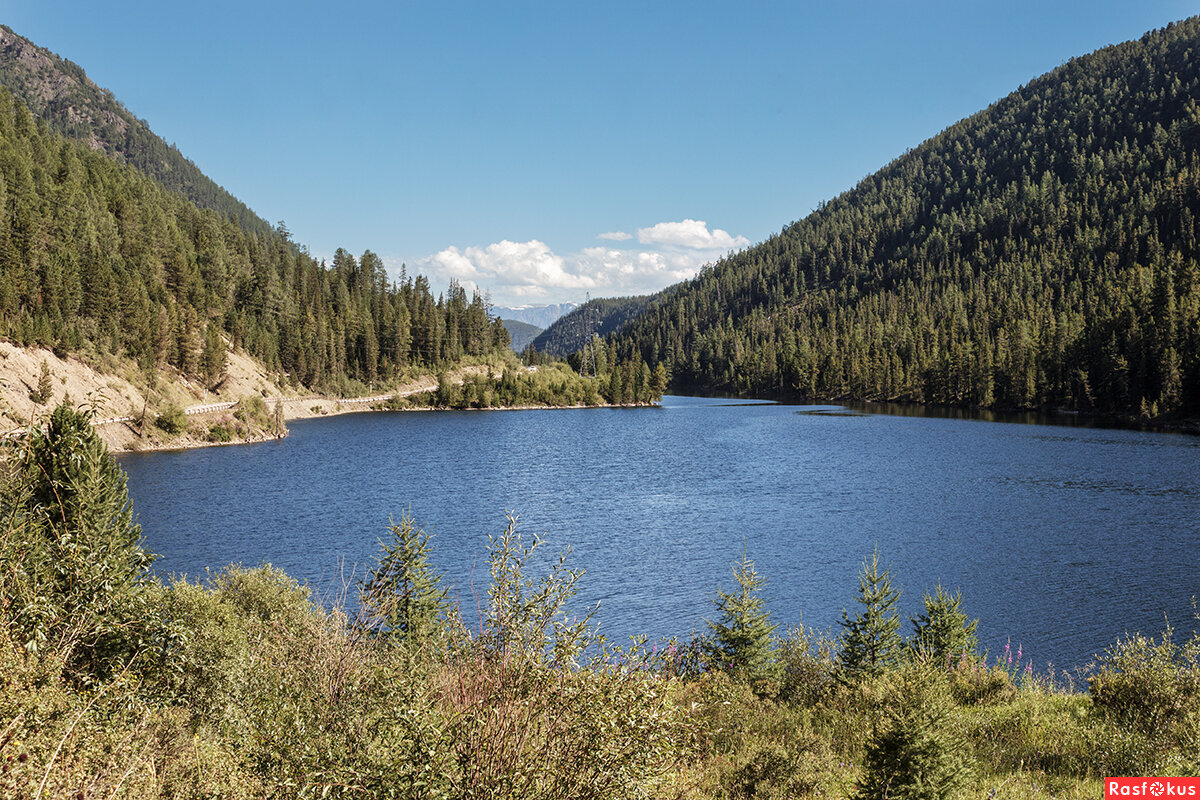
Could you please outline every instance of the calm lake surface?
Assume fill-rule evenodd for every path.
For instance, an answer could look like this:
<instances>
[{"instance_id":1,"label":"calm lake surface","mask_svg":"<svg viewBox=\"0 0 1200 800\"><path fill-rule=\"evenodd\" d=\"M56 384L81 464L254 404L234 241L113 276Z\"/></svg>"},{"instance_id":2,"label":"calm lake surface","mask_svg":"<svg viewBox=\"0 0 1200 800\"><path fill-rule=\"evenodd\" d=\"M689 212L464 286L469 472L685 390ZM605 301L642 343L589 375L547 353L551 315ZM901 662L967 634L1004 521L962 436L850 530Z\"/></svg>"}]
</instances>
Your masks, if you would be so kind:
<instances>
[{"instance_id":1,"label":"calm lake surface","mask_svg":"<svg viewBox=\"0 0 1200 800\"><path fill-rule=\"evenodd\" d=\"M1190 597L1200 593L1200 439L1181 435L876 414L828 413L837 409L668 396L661 408L362 414L293 422L288 439L256 445L121 456L133 501L158 573L203 576L206 567L271 562L328 597L341 591L343 577L370 564L389 521L407 509L433 532L434 562L451 583L469 621L487 589L487 534L501 532L507 509L519 514L523 533L543 535L547 557L571 547L570 565L586 569L576 608L601 603L596 619L611 638L640 632L655 637L702 631L717 586L732 588L730 566L744 546L768 582L764 595L777 622L836 628L843 608L854 609L857 570L876 544L904 589L903 610L916 615L922 594L939 583L962 591L967 612L980 619L981 642L994 654L1019 643L1038 669L1081 666L1127 631L1160 632L1166 615L1183 630L1192 628Z\"/></svg>"}]
</instances>

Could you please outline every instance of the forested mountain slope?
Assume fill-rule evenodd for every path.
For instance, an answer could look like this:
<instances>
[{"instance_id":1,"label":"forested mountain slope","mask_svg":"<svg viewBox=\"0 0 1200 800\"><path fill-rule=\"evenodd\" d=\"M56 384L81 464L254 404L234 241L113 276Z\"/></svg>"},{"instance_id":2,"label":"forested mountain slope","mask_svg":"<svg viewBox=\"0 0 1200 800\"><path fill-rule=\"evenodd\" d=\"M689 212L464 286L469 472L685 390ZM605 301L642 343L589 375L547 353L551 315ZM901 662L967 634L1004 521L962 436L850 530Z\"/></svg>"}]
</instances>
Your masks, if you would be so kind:
<instances>
[{"instance_id":1,"label":"forested mountain slope","mask_svg":"<svg viewBox=\"0 0 1200 800\"><path fill-rule=\"evenodd\" d=\"M533 347L541 352L564 356L580 349L595 335L606 336L619 330L645 308L650 299L649 295L624 297L592 299L561 317L539 334L532 342Z\"/></svg>"},{"instance_id":2,"label":"forested mountain slope","mask_svg":"<svg viewBox=\"0 0 1200 800\"><path fill-rule=\"evenodd\" d=\"M389 377L407 365L434 366L507 347L509 338L501 323L490 318L485 301L455 285L436 300L424 276L390 282L380 258L367 250L359 259L339 249L328 268L304 254L278 233L247 232L231 218L195 205L128 166L54 132L4 89L0 89L0 334L20 345L44 345L64 352L108 354L135 359L148 370L170 366L191 377L211 382L220 376L227 341L296 384L337 391Z\"/></svg>"},{"instance_id":3,"label":"forested mountain slope","mask_svg":"<svg viewBox=\"0 0 1200 800\"><path fill-rule=\"evenodd\" d=\"M34 44L5 26L0 24L0 83L35 114L46 120L56 132L80 141L120 162L129 164L167 188L183 195L200 207L215 210L225 217L235 216L248 232L266 234L273 228L236 198L201 172L197 166L151 131L147 123L136 117L108 91L97 86L78 65Z\"/></svg>"},{"instance_id":4,"label":"forested mountain slope","mask_svg":"<svg viewBox=\"0 0 1200 800\"><path fill-rule=\"evenodd\" d=\"M518 352L523 351L543 330L535 325L519 321L503 318L502 322L510 337L512 349Z\"/></svg>"},{"instance_id":5,"label":"forested mountain slope","mask_svg":"<svg viewBox=\"0 0 1200 800\"><path fill-rule=\"evenodd\" d=\"M1195 18L1071 61L917 147L775 237L717 263L693 280L664 291L620 337L620 346L666 362L678 389L724 389L749 394L899 400L997 407L1059 407L1149 416L1200 411L1200 267L1197 263L1200 201L1200 19Z\"/></svg>"}]
</instances>

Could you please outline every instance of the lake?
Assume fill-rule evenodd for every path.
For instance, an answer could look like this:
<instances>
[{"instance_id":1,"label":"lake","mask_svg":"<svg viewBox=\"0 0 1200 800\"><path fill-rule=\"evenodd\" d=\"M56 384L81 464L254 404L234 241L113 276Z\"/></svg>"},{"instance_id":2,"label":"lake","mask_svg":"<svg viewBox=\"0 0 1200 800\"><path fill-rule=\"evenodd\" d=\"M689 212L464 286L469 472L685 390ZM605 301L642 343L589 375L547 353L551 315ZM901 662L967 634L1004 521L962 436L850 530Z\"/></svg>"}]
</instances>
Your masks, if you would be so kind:
<instances>
[{"instance_id":1,"label":"lake","mask_svg":"<svg viewBox=\"0 0 1200 800\"><path fill-rule=\"evenodd\" d=\"M1121 430L860 413L844 409L667 396L657 408L355 414L293 422L289 438L262 444L121 456L133 502L158 573L203 576L205 568L270 562L311 585L321 598L339 594L348 576L370 564L389 522L407 510L433 533L433 559L472 620L477 596L486 603L488 534L502 531L507 510L518 513L525 536L542 535L548 556L572 548L568 565L586 569L575 608L601 603L596 619L610 638L642 633L655 637L703 631L717 587L733 588L730 567L744 548L768 582L763 594L776 621L836 629L843 608L853 611L858 569L876 546L903 588L904 613L917 614L922 594L939 584L962 591L966 611L980 620L980 642L994 654L1019 643L1039 670L1083 665L1127 631L1161 632L1165 614L1181 628L1192 628L1190 598L1200 592L1200 437Z\"/></svg>"}]
</instances>

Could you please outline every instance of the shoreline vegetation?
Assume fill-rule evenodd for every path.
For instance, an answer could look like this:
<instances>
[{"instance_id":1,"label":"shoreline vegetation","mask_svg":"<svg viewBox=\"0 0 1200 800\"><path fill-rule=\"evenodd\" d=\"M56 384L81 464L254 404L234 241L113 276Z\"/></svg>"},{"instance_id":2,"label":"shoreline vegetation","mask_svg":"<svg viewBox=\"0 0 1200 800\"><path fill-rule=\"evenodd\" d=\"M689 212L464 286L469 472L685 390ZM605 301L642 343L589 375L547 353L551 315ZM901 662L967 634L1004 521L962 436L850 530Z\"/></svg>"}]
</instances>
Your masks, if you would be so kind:
<instances>
[{"instance_id":1,"label":"shoreline vegetation","mask_svg":"<svg viewBox=\"0 0 1200 800\"><path fill-rule=\"evenodd\" d=\"M365 411L414 410L522 409L652 405L660 400L667 381L664 371L611 354L594 376L583 377L563 361L541 358L537 364L522 364L511 350L464 358L432 368L413 366L400 371L387 383L365 384L349 383L343 396L318 393L280 379L246 354L230 347L223 372L211 383L200 384L169 368L144 371L128 360L110 356L88 359L0 341L0 426L0 436L22 435L32 420L54 404L79 398L92 412L93 424L109 449L115 452L141 452L262 442L287 436L287 421Z\"/></svg>"},{"instance_id":2,"label":"shoreline vegetation","mask_svg":"<svg viewBox=\"0 0 1200 800\"><path fill-rule=\"evenodd\" d=\"M1053 407L1031 408L988 407L899 400L863 400L850 397L809 397L765 392L752 397L736 393L706 390L682 392L687 396L773 403L784 405L833 405L863 413L879 413L897 416L931 417L977 421L1051 425L1062 425L1195 435L1200 435L1200 418L1190 416L1146 418L1094 411L1084 411Z\"/></svg>"},{"instance_id":3,"label":"shoreline vegetation","mask_svg":"<svg viewBox=\"0 0 1200 800\"><path fill-rule=\"evenodd\" d=\"M375 566L326 599L271 566L221 568L197 583L153 579L120 471L84 413L62 404L24 440L6 442L0 512L0 797L257 798L332 797L455 798L856 798L1095 798L1107 775L1196 775L1200 765L1200 615L1154 639L1135 633L1112 645L1085 674L1043 669L1014 641L998 654L981 653L958 592L930 586L916 618L900 619L898 579L878 552L867 556L836 632L779 623L761 598L765 577L745 551L717 588L706 633L667 641L608 642L572 601L583 574L564 552L542 575L532 573L541 540L523 540L513 514L490 540L489 578L477 609L451 603L433 565L434 542L407 514L386 529Z\"/></svg>"}]
</instances>

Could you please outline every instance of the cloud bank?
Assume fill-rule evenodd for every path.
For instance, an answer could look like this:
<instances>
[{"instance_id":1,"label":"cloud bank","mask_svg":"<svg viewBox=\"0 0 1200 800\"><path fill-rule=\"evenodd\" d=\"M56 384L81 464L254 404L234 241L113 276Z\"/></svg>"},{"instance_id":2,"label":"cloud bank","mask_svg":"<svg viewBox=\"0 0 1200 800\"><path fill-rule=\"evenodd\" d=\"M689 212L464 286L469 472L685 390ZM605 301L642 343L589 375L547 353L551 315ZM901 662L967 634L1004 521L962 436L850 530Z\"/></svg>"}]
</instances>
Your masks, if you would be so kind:
<instances>
[{"instance_id":1,"label":"cloud bank","mask_svg":"<svg viewBox=\"0 0 1200 800\"><path fill-rule=\"evenodd\" d=\"M581 251L560 256L544 242L535 239L525 242L501 241L484 246L450 247L415 262L416 270L429 276L435 285L455 279L468 288L488 292L495 303L508 305L537 302L582 301L585 292L594 297L646 294L694 276L704 264L713 262L730 251L749 245L749 240L720 229L709 230L706 221L688 219L678 222L663 222L636 231L637 245L584 247ZM628 242L636 237L619 231L599 234L596 238L609 242Z\"/></svg>"}]
</instances>

